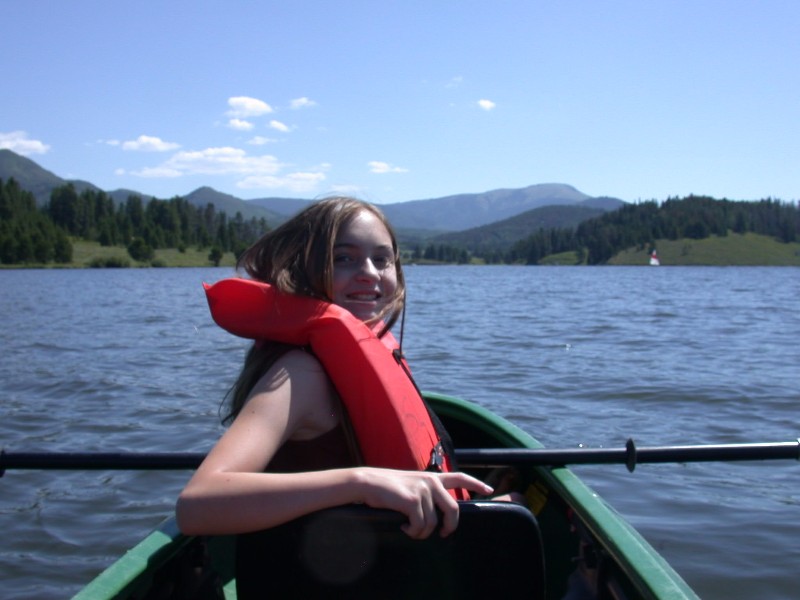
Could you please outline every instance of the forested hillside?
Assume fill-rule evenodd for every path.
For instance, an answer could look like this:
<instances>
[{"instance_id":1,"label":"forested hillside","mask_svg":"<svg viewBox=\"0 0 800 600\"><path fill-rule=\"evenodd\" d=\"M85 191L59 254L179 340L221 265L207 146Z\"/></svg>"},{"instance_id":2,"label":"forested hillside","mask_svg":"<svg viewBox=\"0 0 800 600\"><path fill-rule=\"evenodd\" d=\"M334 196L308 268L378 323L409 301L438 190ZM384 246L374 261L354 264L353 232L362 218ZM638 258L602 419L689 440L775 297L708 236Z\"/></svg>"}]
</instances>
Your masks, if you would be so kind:
<instances>
[{"instance_id":1,"label":"forested hillside","mask_svg":"<svg viewBox=\"0 0 800 600\"><path fill-rule=\"evenodd\" d=\"M140 196L129 196L125 202L116 204L104 191L88 190L78 193L72 184L68 184L53 190L49 202L37 209L33 193L22 191L13 179L6 182L0 181L0 260L3 264L70 262L72 253L69 237L98 242L102 246L125 246L134 260L147 261L152 259L154 250L161 248L175 248L182 250L191 247L211 250L211 256L220 256L225 252L239 253L269 228L264 219L244 220L239 213L232 219L209 203L203 210L180 197L166 201L154 199L145 203Z\"/></svg>"},{"instance_id":2,"label":"forested hillside","mask_svg":"<svg viewBox=\"0 0 800 600\"><path fill-rule=\"evenodd\" d=\"M6 264L29 263L69 263L72 259L72 246L64 229L56 225L48 215L37 208L35 198L32 193L22 190L13 178L5 183L0 178L0 262Z\"/></svg>"},{"instance_id":3,"label":"forested hillside","mask_svg":"<svg viewBox=\"0 0 800 600\"><path fill-rule=\"evenodd\" d=\"M427 244L405 244L402 250L408 260L459 263L479 262L535 265L554 255L572 255L564 261L579 264L606 264L619 253L652 248L661 240L700 240L711 236L724 237L730 233L766 236L778 245L800 241L800 208L795 204L769 199L753 202L718 200L708 197L691 196L683 199L671 198L662 203L653 201L627 205L591 218L593 210L585 207L545 207L513 218L457 234L449 234ZM123 202L115 202L111 196L97 189L76 190L72 183L56 188L44 206L37 207L33 194L20 188L14 179L0 180L0 264L72 263L72 240L88 241L101 246L125 248L132 259L145 264L153 262L155 250L167 248L208 251L208 260L216 263L227 251L237 255L270 227L263 218L245 220L239 212L232 218L209 203L203 209L183 198L143 200L139 195L131 195ZM565 211L574 219L575 226L547 226L554 222L565 223ZM117 262L93 266L125 266Z\"/></svg>"},{"instance_id":4,"label":"forested hillside","mask_svg":"<svg viewBox=\"0 0 800 600\"><path fill-rule=\"evenodd\" d=\"M800 210L797 205L770 199L753 202L718 200L708 197L689 196L683 199L670 199L660 204L654 201L624 206L620 209L583 222L575 228L540 230L514 246L505 258L506 262L523 262L527 264L536 264L548 255L571 251L578 252L578 261L590 264L604 264L617 253L629 248L655 246L657 240L702 239L712 236L727 236L729 232L740 233L753 233L772 237L783 243L796 242L800 237Z\"/></svg>"},{"instance_id":5,"label":"forested hillside","mask_svg":"<svg viewBox=\"0 0 800 600\"><path fill-rule=\"evenodd\" d=\"M583 205L556 205L540 207L497 222L464 231L436 235L426 247L454 246L464 249L473 255L480 257L488 262L505 262L508 251L518 242L530 236L533 231L572 228L587 220L604 214L607 210L592 207Z\"/></svg>"}]
</instances>

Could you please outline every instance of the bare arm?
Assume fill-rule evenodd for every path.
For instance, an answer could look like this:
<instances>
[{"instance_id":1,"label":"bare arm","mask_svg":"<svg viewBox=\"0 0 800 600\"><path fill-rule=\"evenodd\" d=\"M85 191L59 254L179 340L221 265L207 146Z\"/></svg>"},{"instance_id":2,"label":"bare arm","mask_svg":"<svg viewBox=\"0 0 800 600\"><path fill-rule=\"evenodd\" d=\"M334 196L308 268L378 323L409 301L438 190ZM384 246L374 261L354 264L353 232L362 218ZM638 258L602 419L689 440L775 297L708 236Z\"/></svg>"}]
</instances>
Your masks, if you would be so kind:
<instances>
[{"instance_id":1,"label":"bare arm","mask_svg":"<svg viewBox=\"0 0 800 600\"><path fill-rule=\"evenodd\" d=\"M442 535L447 535L456 528L458 517L458 505L445 489L461 487L483 494L492 492L490 487L462 473L440 474L386 470L363 467L302 473L263 473L264 469L280 446L288 439L311 439L335 427L339 419L330 382L316 359L300 351L286 354L259 382L241 413L212 450L179 497L176 510L179 527L187 534L228 534L249 532L275 526L320 509L351 503L364 503L370 506L398 510L410 519L404 531L412 537L428 537L437 524L437 508L443 515Z\"/></svg>"}]
</instances>

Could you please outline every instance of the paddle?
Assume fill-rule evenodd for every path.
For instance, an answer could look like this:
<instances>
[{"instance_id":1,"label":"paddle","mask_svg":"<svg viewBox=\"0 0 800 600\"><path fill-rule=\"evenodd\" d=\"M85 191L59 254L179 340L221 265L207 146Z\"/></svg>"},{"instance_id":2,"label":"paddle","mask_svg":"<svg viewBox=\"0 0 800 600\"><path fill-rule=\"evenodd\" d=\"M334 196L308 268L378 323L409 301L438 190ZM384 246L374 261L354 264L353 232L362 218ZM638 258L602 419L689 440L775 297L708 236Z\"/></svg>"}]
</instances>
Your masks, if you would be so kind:
<instances>
[{"instance_id":1,"label":"paddle","mask_svg":"<svg viewBox=\"0 0 800 600\"><path fill-rule=\"evenodd\" d=\"M456 457L461 467L536 466L552 466L598 464L625 464L631 473L637 464L650 463L724 461L745 461L787 459L800 460L800 439L792 442L646 447L637 448L632 440L628 440L625 448L522 449L517 448L467 449L456 450ZM85 470L179 470L196 468L204 458L203 453L62 453L52 452L34 453L1 451L0 456L0 477L6 469Z\"/></svg>"},{"instance_id":2,"label":"paddle","mask_svg":"<svg viewBox=\"0 0 800 600\"><path fill-rule=\"evenodd\" d=\"M637 448L631 438L624 448L526 449L473 449L456 451L460 466L549 466L604 464L625 464L631 473L637 464L651 463L771 460L778 459L789 459L800 460L800 439L792 442L735 444L648 447Z\"/></svg>"}]
</instances>

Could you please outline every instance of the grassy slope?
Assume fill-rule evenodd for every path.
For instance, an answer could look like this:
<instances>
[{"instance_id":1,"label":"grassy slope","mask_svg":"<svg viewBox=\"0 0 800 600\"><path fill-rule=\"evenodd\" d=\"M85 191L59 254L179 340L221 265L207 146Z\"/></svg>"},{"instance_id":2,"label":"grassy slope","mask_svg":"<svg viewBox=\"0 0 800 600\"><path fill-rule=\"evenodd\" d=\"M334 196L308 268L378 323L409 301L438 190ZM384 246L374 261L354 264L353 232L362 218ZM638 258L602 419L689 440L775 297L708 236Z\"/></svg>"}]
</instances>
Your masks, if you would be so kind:
<instances>
[{"instance_id":1,"label":"grassy slope","mask_svg":"<svg viewBox=\"0 0 800 600\"><path fill-rule=\"evenodd\" d=\"M701 240L684 239L675 241L659 240L656 246L661 265L766 266L800 266L800 243L783 244L770 237L748 233L743 235L733 234L723 237L716 236ZM609 263L616 265L649 265L648 249L629 249L615 256Z\"/></svg>"},{"instance_id":2,"label":"grassy slope","mask_svg":"<svg viewBox=\"0 0 800 600\"><path fill-rule=\"evenodd\" d=\"M125 247L103 247L94 242L73 241L73 262L63 267L87 267L95 259L103 259L114 258L128 261L131 267L147 266L151 263L139 263L132 260ZM155 251L155 261L163 266L170 267L208 267L214 265L208 258L210 250L198 250L194 248L188 248L183 254L176 249L161 249ZM221 261L219 266L234 266L235 259L232 253L226 253Z\"/></svg>"},{"instance_id":3,"label":"grassy slope","mask_svg":"<svg viewBox=\"0 0 800 600\"><path fill-rule=\"evenodd\" d=\"M725 237L712 237L701 240L683 239L674 241L666 240L657 241L656 246L661 265L668 266L800 266L800 243L783 244L770 237L749 233L744 235L730 234ZM629 265L636 266L649 265L649 248L631 248L618 254L609 261L608 265ZM575 252L567 252L546 257L539 263L543 265L577 265L577 256Z\"/></svg>"},{"instance_id":4,"label":"grassy slope","mask_svg":"<svg viewBox=\"0 0 800 600\"><path fill-rule=\"evenodd\" d=\"M766 236L751 234L731 234L726 237L714 237L701 240L659 240L656 245L662 265L757 266L800 266L800 243L784 244ZM67 265L44 265L51 266L80 268L89 266L94 259L114 258L128 262L131 267L150 266L150 263L138 263L130 258L125 247L102 247L94 242L73 241L73 262ZM213 266L208 258L209 250L202 251L191 248L182 253L174 249L157 250L155 260L159 265L169 267L204 267ZM608 263L612 265L649 265L649 255L646 249L632 249L621 252ZM577 263L576 252L547 256L540 264L547 265L573 265ZM232 253L226 253L219 266L233 267L236 262ZM43 265L29 264L22 267L33 268ZM427 261L417 261L421 264Z\"/></svg>"}]
</instances>

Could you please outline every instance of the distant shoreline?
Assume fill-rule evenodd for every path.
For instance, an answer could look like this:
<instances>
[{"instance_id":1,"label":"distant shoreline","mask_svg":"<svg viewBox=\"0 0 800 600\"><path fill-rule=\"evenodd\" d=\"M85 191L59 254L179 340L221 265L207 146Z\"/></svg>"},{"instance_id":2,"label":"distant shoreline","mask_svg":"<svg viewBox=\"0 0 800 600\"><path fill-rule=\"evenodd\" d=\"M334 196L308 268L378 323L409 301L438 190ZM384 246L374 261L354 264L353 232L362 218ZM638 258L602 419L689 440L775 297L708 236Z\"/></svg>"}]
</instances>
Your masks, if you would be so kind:
<instances>
[{"instance_id":1,"label":"distant shoreline","mask_svg":"<svg viewBox=\"0 0 800 600\"><path fill-rule=\"evenodd\" d=\"M732 234L722 237L713 236L702 240L660 240L656 242L661 264L658 268L677 266L800 267L800 243L783 243L769 237L749 233L745 234ZM236 260L232 252L225 253L217 266L209 260L209 250L187 249L182 252L176 249L156 249L153 261L142 262L133 260L123 246L104 247L97 243L77 240L72 242L74 247L72 262L65 264L48 263L0 264L0 270L25 269L147 268L210 268L216 266L234 269ZM632 248L617 254L604 265L593 265L579 264L577 254L572 252L545 257L537 266L638 266L650 268L648 248ZM456 265L452 263L406 258L403 263L404 267ZM480 261L474 261L467 265L493 266Z\"/></svg>"}]
</instances>

